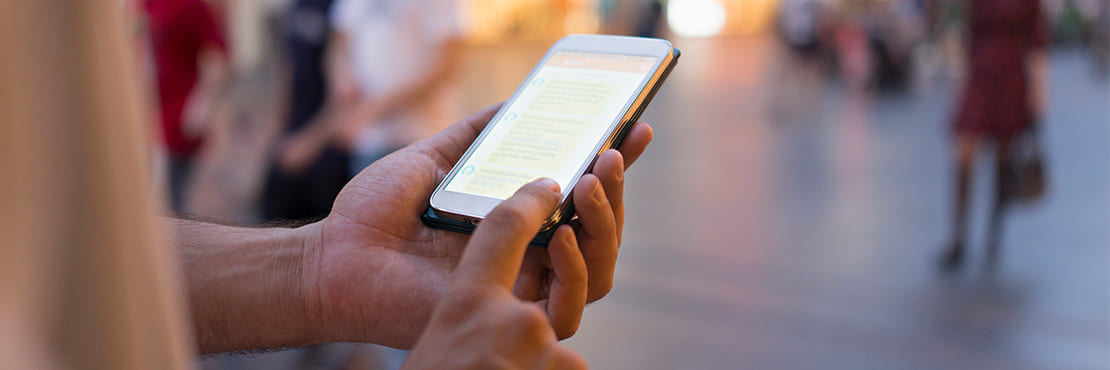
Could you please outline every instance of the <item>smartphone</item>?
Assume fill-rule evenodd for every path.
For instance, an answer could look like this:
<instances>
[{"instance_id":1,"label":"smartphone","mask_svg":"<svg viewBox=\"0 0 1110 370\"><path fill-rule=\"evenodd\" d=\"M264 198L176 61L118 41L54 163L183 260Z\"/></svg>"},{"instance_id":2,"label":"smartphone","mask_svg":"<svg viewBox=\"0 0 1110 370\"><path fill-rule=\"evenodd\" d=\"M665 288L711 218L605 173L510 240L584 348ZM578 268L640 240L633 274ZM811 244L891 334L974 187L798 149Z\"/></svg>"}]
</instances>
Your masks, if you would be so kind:
<instances>
[{"instance_id":1,"label":"smartphone","mask_svg":"<svg viewBox=\"0 0 1110 370\"><path fill-rule=\"evenodd\" d=\"M628 129L638 118L676 63L680 52L664 39L601 35L570 35L556 42L490 122L431 195L430 206L423 219L428 226L468 233L496 206L525 184L537 178L548 177L558 182L563 192L560 206L547 220L533 244L545 245L556 227L573 218L572 190L582 175L590 172L597 157L605 150L618 147Z\"/></svg>"}]
</instances>

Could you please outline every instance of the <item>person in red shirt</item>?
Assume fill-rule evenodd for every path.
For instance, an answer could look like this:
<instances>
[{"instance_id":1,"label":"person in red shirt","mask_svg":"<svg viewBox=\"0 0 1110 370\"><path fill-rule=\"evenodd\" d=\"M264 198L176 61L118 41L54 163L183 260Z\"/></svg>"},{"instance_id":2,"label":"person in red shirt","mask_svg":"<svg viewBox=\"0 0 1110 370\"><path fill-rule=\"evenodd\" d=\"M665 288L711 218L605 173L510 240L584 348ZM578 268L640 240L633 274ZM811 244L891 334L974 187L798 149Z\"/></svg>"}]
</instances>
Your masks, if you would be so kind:
<instances>
[{"instance_id":1,"label":"person in red shirt","mask_svg":"<svg viewBox=\"0 0 1110 370\"><path fill-rule=\"evenodd\" d=\"M963 259L969 212L972 166L979 147L991 143L995 152L995 195L988 226L988 263L996 259L1000 242L1009 180L1004 174L1008 167L1007 154L1013 140L1033 128L1045 111L1048 67L1046 52L1049 36L1048 26L1044 17L1039 0L978 0L968 3L970 14L967 81L952 126L955 138L956 180L952 234L950 243L941 255L940 264L943 269L949 270L959 267Z\"/></svg>"},{"instance_id":2,"label":"person in red shirt","mask_svg":"<svg viewBox=\"0 0 1110 370\"><path fill-rule=\"evenodd\" d=\"M146 0L143 4L149 35L150 53L155 69L161 124L162 135L169 159L169 183L172 208L179 213L184 211L184 193L190 177L196 155L203 143L204 131L227 84L227 44L222 31L207 3L200 0Z\"/></svg>"}]
</instances>

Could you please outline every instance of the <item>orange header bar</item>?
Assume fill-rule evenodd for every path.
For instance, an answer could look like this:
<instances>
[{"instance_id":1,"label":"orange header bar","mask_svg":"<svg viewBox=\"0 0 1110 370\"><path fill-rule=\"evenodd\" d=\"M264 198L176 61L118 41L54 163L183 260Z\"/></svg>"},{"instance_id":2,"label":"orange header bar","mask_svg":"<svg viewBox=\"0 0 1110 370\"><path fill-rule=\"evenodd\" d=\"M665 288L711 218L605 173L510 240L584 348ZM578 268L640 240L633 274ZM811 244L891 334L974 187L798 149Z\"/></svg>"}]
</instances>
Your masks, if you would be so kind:
<instances>
[{"instance_id":1,"label":"orange header bar","mask_svg":"<svg viewBox=\"0 0 1110 370\"><path fill-rule=\"evenodd\" d=\"M546 65L548 66L624 72L637 73L649 73L657 58L653 57L609 54L558 51L550 57Z\"/></svg>"}]
</instances>

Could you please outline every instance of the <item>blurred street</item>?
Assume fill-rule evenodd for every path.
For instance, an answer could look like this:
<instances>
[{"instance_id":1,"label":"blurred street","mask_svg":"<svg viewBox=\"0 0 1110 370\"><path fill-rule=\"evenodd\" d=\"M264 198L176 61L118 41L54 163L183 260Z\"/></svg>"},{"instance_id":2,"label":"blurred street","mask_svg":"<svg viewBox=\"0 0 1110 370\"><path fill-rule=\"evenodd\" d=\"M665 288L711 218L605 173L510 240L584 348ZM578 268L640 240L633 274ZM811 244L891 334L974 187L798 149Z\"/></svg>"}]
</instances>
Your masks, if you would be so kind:
<instances>
[{"instance_id":1,"label":"blurred street","mask_svg":"<svg viewBox=\"0 0 1110 370\"><path fill-rule=\"evenodd\" d=\"M1050 177L1049 194L1041 203L1014 212L1005 234L1000 267L992 272L983 268L983 237L972 232L970 267L952 277L938 274L933 263L949 232L951 176L947 128L958 89L942 86L912 95L852 99L833 83L815 102L797 106L814 119L789 125L772 120L763 108L777 86L770 72L779 64L774 42L758 38L675 41L685 54L679 68L643 118L654 126L657 139L627 176L628 219L614 289L606 299L588 308L581 329L569 343L599 369L758 368L920 368L1097 369L1110 367L1108 254L1110 214L1110 129L1107 124L1110 85L1091 75L1085 58L1076 52L1057 51L1052 56L1050 108L1044 127ZM975 174L975 195L991 188L985 165ZM974 213L972 230L980 230L986 211ZM507 96L511 85L489 90ZM521 71L533 57L521 54ZM985 196L972 209L985 210Z\"/></svg>"}]
</instances>

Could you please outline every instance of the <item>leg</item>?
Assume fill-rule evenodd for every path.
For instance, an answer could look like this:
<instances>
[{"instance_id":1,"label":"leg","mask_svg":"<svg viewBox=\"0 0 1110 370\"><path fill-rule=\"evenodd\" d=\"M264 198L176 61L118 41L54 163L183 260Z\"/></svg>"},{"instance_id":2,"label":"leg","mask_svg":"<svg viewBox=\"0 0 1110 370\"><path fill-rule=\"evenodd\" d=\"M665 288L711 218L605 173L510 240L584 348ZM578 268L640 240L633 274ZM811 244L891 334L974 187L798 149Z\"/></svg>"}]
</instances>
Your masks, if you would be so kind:
<instances>
[{"instance_id":1,"label":"leg","mask_svg":"<svg viewBox=\"0 0 1110 370\"><path fill-rule=\"evenodd\" d=\"M953 208L952 236L948 248L941 257L940 264L943 269L952 269L958 267L962 261L967 230L971 179L971 172L977 146L977 140L974 136L962 135L956 138L955 147L955 194Z\"/></svg>"},{"instance_id":2,"label":"leg","mask_svg":"<svg viewBox=\"0 0 1110 370\"><path fill-rule=\"evenodd\" d=\"M988 261L992 266L996 261L998 256L1003 229L1003 224L1005 213L1008 203L1008 194L1011 190L1014 181L1006 153L1009 151L1010 143L1008 139L1000 139L996 142L995 171L995 191L994 202L991 210L987 233L988 237L987 245Z\"/></svg>"},{"instance_id":3,"label":"leg","mask_svg":"<svg viewBox=\"0 0 1110 370\"><path fill-rule=\"evenodd\" d=\"M265 186L260 206L261 215L264 222L283 221L301 221L306 218L304 208L305 181L301 176L285 174L276 164L271 164Z\"/></svg>"},{"instance_id":4,"label":"leg","mask_svg":"<svg viewBox=\"0 0 1110 370\"><path fill-rule=\"evenodd\" d=\"M177 215L182 215L186 214L186 196L193 166L193 159L188 156L175 155L171 154L169 157L169 186L170 204L172 212Z\"/></svg>"},{"instance_id":5,"label":"leg","mask_svg":"<svg viewBox=\"0 0 1110 370\"><path fill-rule=\"evenodd\" d=\"M306 180L306 190L304 195L308 208L304 217L316 220L326 217L330 212L337 196L351 178L349 175L350 159L347 154L334 149L327 148L310 170L309 176Z\"/></svg>"}]
</instances>

